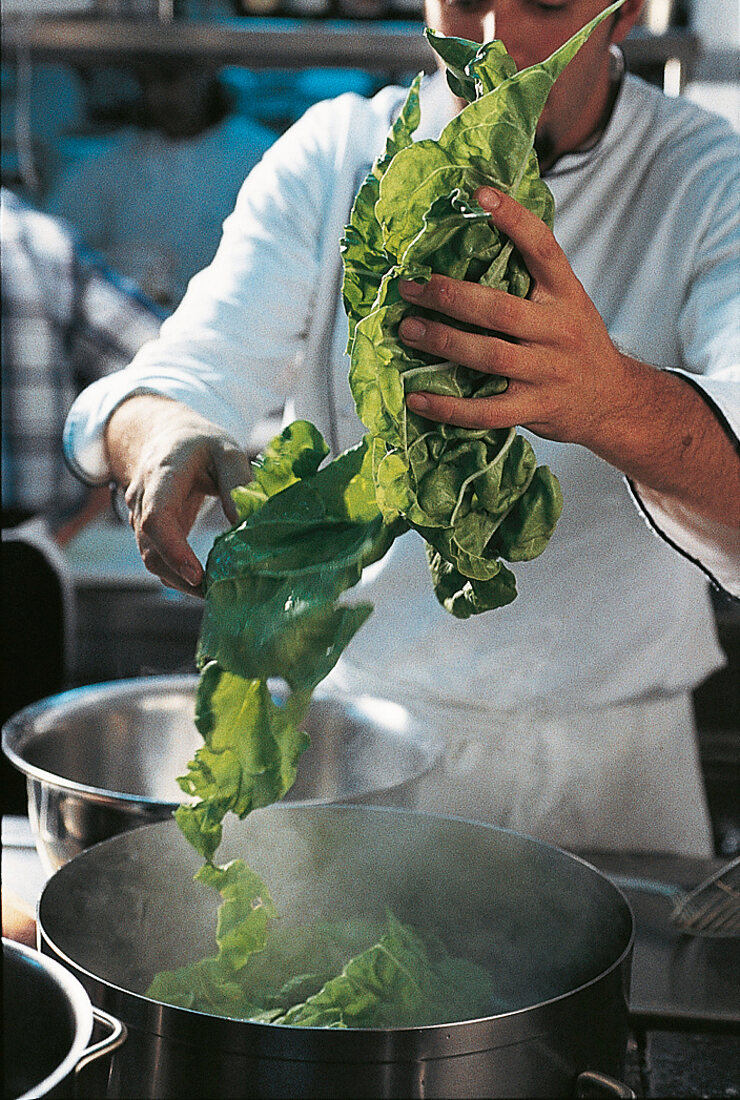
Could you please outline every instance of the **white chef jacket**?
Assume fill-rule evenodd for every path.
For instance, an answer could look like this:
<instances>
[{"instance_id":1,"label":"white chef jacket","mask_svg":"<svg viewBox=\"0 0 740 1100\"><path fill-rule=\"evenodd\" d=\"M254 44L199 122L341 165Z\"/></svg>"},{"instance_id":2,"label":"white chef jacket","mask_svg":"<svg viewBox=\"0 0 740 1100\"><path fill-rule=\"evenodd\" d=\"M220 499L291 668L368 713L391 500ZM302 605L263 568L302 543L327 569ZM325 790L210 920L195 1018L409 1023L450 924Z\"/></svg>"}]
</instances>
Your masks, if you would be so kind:
<instances>
[{"instance_id":1,"label":"white chef jacket","mask_svg":"<svg viewBox=\"0 0 740 1100\"><path fill-rule=\"evenodd\" d=\"M707 854L712 850L690 708L690 691L723 662L707 592L708 573L740 595L740 552L735 544L686 516L676 520L651 496L649 518L619 473L583 447L531 437L539 462L548 464L561 480L564 512L545 554L515 568L519 595L511 605L462 622L451 617L433 596L421 538L412 532L398 539L385 559L369 568L352 597L373 600L375 613L350 644L331 679L338 690L386 695L412 708L441 732L449 751L426 783L420 806L512 826L566 847L632 848ZM133 392L159 392L186 402L245 443L251 424L285 401L292 416L310 418L340 450L362 435L347 382L346 319L336 297L341 276L337 247L357 186L380 149L404 92L390 87L368 101L350 94L315 106L271 148L244 184L212 265L192 280L182 305L123 373L94 384L78 399L66 424L68 460L89 481L107 478L101 431L115 406ZM711 402L735 438L740 434L740 142L726 122L627 75L605 134L591 151L562 158L547 178L556 200L555 233L619 347L642 360L683 371ZM439 74L424 83L419 137L435 136L451 116L451 99Z\"/></svg>"}]
</instances>

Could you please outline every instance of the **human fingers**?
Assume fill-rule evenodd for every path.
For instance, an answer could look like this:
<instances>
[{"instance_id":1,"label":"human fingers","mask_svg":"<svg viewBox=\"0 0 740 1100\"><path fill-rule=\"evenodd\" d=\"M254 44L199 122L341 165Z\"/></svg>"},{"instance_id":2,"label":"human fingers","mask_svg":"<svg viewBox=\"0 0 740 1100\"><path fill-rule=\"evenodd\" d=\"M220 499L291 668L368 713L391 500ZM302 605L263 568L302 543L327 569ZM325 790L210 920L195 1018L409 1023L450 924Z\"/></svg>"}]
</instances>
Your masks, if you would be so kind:
<instances>
[{"instance_id":1,"label":"human fingers","mask_svg":"<svg viewBox=\"0 0 740 1100\"><path fill-rule=\"evenodd\" d=\"M404 300L461 322L526 341L536 341L544 339L547 334L547 318L542 306L499 289L435 274L425 284L402 279L399 283L399 291ZM407 325L408 317L401 326Z\"/></svg>"},{"instance_id":2,"label":"human fingers","mask_svg":"<svg viewBox=\"0 0 740 1100\"><path fill-rule=\"evenodd\" d=\"M193 493L191 487L184 496L178 479L169 474L147 482L133 478L125 493L131 526L135 534L140 555L146 568L164 582L184 590L195 589L202 583L203 567L186 539L203 498L203 493Z\"/></svg>"},{"instance_id":3,"label":"human fingers","mask_svg":"<svg viewBox=\"0 0 740 1100\"><path fill-rule=\"evenodd\" d=\"M235 524L238 520L238 513L231 494L233 490L248 483L252 480L251 464L247 455L230 441L225 441L213 450L213 479L225 514L230 523Z\"/></svg>"},{"instance_id":4,"label":"human fingers","mask_svg":"<svg viewBox=\"0 0 740 1100\"><path fill-rule=\"evenodd\" d=\"M175 566L169 564L164 558L155 543L149 541L143 534L139 542L139 551L147 571L154 574L167 588L174 588L179 592L183 592L191 596L202 596L203 571L200 562L196 560L198 569L192 569L188 574L195 578L199 572L200 579L196 584L186 580L183 574L185 567L181 561Z\"/></svg>"},{"instance_id":5,"label":"human fingers","mask_svg":"<svg viewBox=\"0 0 740 1100\"><path fill-rule=\"evenodd\" d=\"M482 208L490 213L493 224L511 240L523 257L528 270L538 287L549 290L562 289L563 280L568 280L573 274L568 260L549 227L535 214L508 195L485 185L478 189L474 196Z\"/></svg>"},{"instance_id":6,"label":"human fingers","mask_svg":"<svg viewBox=\"0 0 740 1100\"><path fill-rule=\"evenodd\" d=\"M536 357L530 349L517 343L479 333L472 333L437 322L415 317L403 319L399 327L399 334L404 344L482 372L506 375L510 378L530 378L536 366Z\"/></svg>"},{"instance_id":7,"label":"human fingers","mask_svg":"<svg viewBox=\"0 0 740 1100\"><path fill-rule=\"evenodd\" d=\"M424 392L407 394L406 405L413 411L432 421L473 429L492 429L509 428L518 424L526 424L534 431L538 430L538 411L534 400L525 394L522 389L510 384L508 390L494 398L457 398Z\"/></svg>"}]
</instances>

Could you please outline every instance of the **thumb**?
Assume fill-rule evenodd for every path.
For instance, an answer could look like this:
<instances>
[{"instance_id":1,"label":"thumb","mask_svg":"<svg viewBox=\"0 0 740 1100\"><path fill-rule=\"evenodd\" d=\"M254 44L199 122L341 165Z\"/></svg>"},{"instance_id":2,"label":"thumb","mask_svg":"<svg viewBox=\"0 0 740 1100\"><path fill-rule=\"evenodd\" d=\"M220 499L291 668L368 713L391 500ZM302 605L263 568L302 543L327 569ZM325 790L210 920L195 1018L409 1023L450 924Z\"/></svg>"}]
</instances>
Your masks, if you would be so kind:
<instances>
[{"instance_id":1,"label":"thumb","mask_svg":"<svg viewBox=\"0 0 740 1100\"><path fill-rule=\"evenodd\" d=\"M218 493L226 517L232 523L237 523L239 516L231 494L234 489L246 484L252 480L251 464L245 452L239 449L234 443L218 449L214 457L215 470Z\"/></svg>"}]
</instances>

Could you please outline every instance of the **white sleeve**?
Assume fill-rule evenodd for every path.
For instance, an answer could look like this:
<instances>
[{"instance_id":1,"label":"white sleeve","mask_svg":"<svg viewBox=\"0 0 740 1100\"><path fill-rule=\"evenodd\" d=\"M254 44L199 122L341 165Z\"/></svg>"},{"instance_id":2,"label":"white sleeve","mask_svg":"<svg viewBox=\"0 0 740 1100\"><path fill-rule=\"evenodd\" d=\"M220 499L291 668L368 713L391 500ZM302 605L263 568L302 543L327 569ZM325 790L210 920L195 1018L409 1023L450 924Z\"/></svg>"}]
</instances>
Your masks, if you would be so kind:
<instances>
[{"instance_id":1,"label":"white sleeve","mask_svg":"<svg viewBox=\"0 0 740 1100\"><path fill-rule=\"evenodd\" d=\"M716 203L695 259L695 274L680 319L680 333L685 361L692 369L676 371L702 394L740 454L740 177L737 166L729 186L716 194ZM712 582L740 599L740 531L733 526L711 522L676 502L638 484L630 484L633 495L652 527L678 550L704 570ZM726 488L728 500L740 496L740 477L739 473Z\"/></svg>"},{"instance_id":2,"label":"white sleeve","mask_svg":"<svg viewBox=\"0 0 740 1100\"><path fill-rule=\"evenodd\" d=\"M73 404L64 430L65 455L72 469L85 481L102 484L109 476L102 435L110 415L121 402L135 393L154 393L178 399L228 431L243 446L254 423L283 405L291 390L299 354L308 328L318 281L321 228L334 186L337 134L350 110L335 101L316 104L267 151L243 184L233 213L226 219L219 247L212 263L193 278L179 307L163 324L158 338L145 345L127 368L91 384Z\"/></svg>"}]
</instances>

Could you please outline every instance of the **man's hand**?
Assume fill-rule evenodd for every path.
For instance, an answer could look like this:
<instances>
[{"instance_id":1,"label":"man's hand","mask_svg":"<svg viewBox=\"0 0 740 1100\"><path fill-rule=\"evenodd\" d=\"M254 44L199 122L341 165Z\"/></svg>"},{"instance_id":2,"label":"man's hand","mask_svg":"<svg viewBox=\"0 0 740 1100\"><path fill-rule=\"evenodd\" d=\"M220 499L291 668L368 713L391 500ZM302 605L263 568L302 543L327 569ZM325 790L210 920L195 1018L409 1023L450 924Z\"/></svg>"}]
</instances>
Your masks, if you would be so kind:
<instances>
[{"instance_id":1,"label":"man's hand","mask_svg":"<svg viewBox=\"0 0 740 1100\"><path fill-rule=\"evenodd\" d=\"M227 518L232 524L238 517L230 494L234 488L249 481L251 476L248 458L226 432L178 402L154 395L132 396L118 407L109 420L105 438L111 468L115 478L124 489L130 520L144 565L168 586L193 594L201 594L203 567L186 540L207 494L219 497Z\"/></svg>"},{"instance_id":2,"label":"man's hand","mask_svg":"<svg viewBox=\"0 0 740 1100\"><path fill-rule=\"evenodd\" d=\"M496 289L435 275L424 285L402 281L399 291L405 300L486 331L474 334L441 322L405 317L398 330L405 344L483 372L503 375L510 381L504 393L480 399L417 393L407 395L407 407L429 419L474 428L522 426L545 438L584 445L642 486L675 499L683 507L728 525L736 520L728 514L728 485L740 485L740 466L734 446L709 405L683 378L623 355L612 342L603 321L548 227L511 197L482 187L475 196L494 224L515 243L534 281L527 300Z\"/></svg>"},{"instance_id":3,"label":"man's hand","mask_svg":"<svg viewBox=\"0 0 740 1100\"><path fill-rule=\"evenodd\" d=\"M510 381L505 393L482 399L409 394L407 406L427 417L467 427L500 428L519 424L544 437L561 441L581 443L595 450L608 428L604 422L628 416L633 396L630 362L616 350L600 317L550 230L538 217L507 196L484 187L475 195L482 206L492 212L492 222L511 238L523 256L534 282L527 300L493 288L434 275L428 284L401 283L401 295L408 301L487 330L489 334L473 334L441 323L405 318L399 329L404 343L480 371L504 375Z\"/></svg>"}]
</instances>

